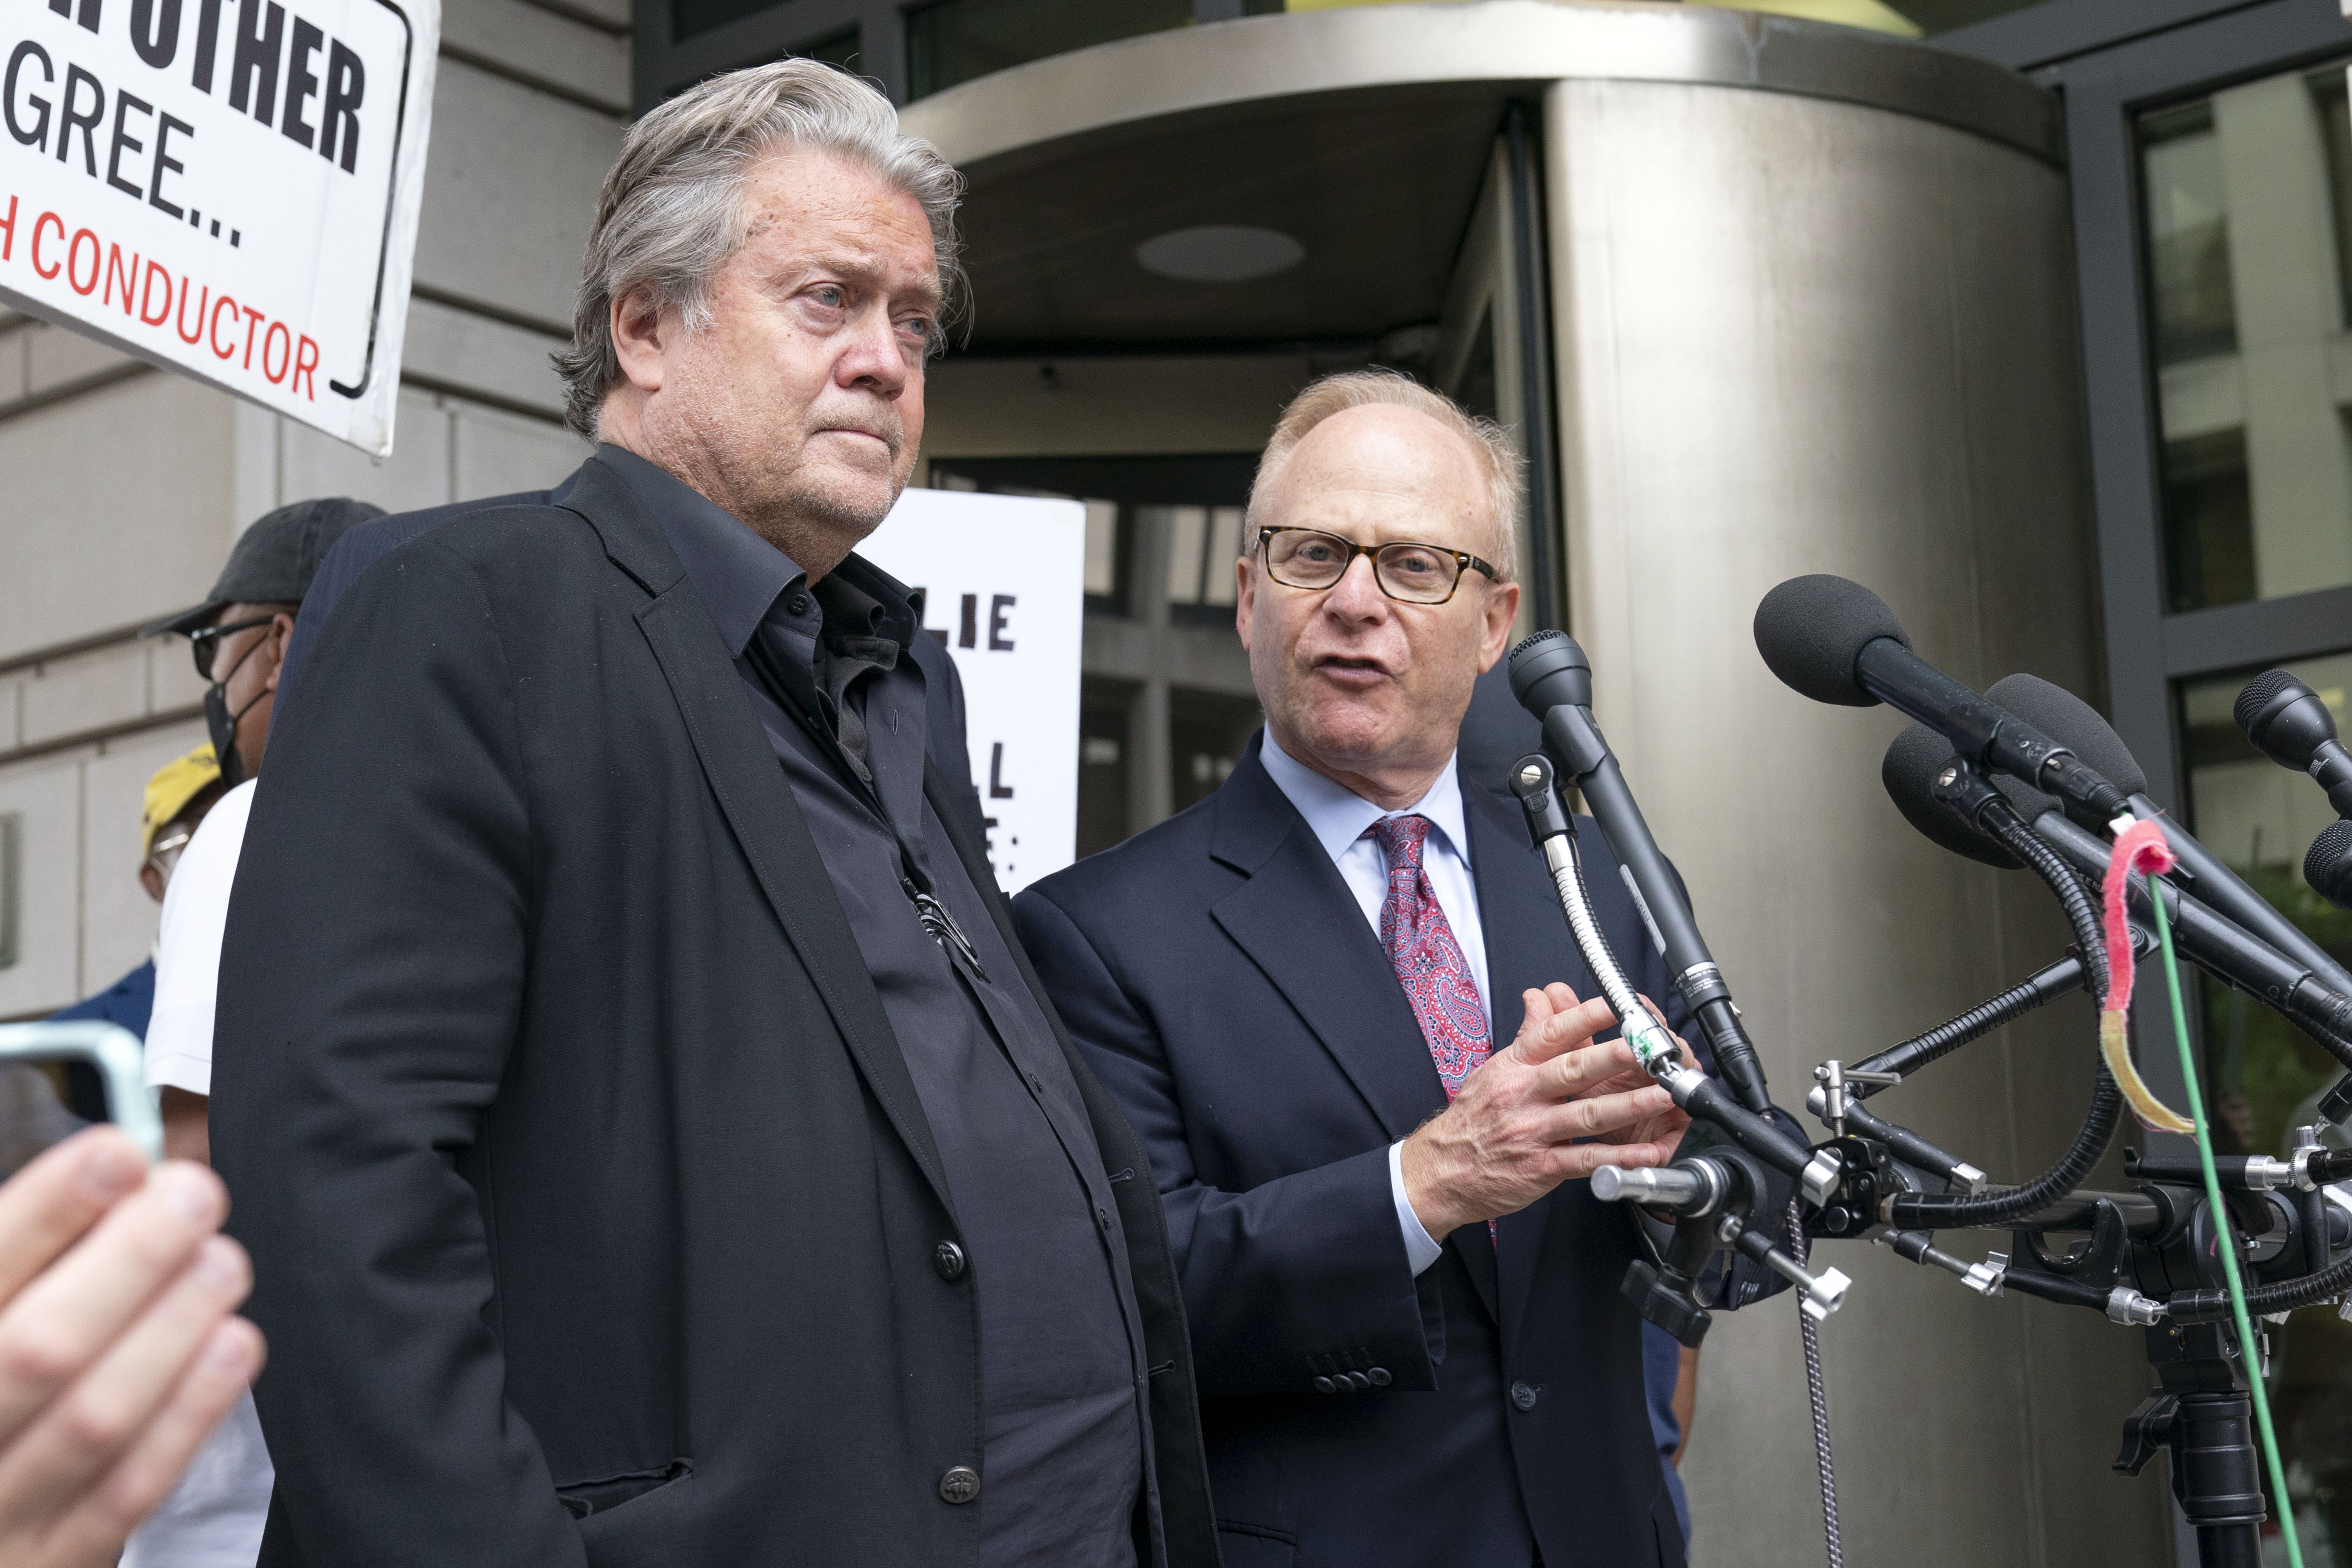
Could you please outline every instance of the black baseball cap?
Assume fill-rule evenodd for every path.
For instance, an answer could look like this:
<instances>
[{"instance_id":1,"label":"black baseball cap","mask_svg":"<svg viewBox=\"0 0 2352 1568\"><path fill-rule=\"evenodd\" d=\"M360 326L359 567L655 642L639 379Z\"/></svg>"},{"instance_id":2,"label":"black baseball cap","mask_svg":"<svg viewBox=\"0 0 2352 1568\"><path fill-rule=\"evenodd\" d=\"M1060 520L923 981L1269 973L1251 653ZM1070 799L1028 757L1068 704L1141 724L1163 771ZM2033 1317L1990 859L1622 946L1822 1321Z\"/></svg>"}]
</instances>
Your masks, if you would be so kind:
<instances>
[{"instance_id":1,"label":"black baseball cap","mask_svg":"<svg viewBox=\"0 0 2352 1568\"><path fill-rule=\"evenodd\" d=\"M300 604L324 557L336 540L356 523L386 515L382 508L352 498L309 499L278 509L256 521L241 536L205 602L141 627L141 637L171 633L187 634L212 623L223 607L231 604Z\"/></svg>"}]
</instances>

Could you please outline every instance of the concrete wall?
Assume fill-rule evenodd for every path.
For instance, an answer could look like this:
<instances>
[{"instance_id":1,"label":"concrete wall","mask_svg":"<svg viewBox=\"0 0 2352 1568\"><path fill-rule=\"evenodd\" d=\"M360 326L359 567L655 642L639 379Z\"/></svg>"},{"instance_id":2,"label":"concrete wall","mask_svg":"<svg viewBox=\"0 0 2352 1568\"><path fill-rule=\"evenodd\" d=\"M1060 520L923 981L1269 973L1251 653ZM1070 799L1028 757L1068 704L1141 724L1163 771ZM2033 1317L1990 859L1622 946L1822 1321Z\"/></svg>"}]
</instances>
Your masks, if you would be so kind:
<instances>
[{"instance_id":1,"label":"concrete wall","mask_svg":"<svg viewBox=\"0 0 2352 1568\"><path fill-rule=\"evenodd\" d=\"M1877 764L1899 717L1811 704L1774 681L1753 649L1755 604L1786 576L1832 571L1874 586L1904 618L1921 653L1976 686L2025 669L2098 700L2095 611L2063 174L2011 150L1921 121L1791 95L1600 81L1556 87L1546 116L1572 626L1594 660L1597 710L1662 840L1679 863L1782 1103L1800 1103L1816 1061L1879 1050L1998 992L2063 952L2065 928L2039 884L1958 860L1912 832L1881 794ZM1850 1561L2146 1565L2170 1560L2163 1464L2131 1481L2109 1473L2121 1421L2148 1387L2140 1332L2031 1300L1980 1300L1950 1278L1845 1243L1828 1257L1856 1279L1846 1308L1822 1330ZM1793 1308L1719 1316L1703 1354L1698 1415L1685 1466L1703 1566L1817 1563L1822 1547L1811 1432ZM2095 1025L2087 998L2073 998L1940 1064L1875 1107L2009 1182L2039 1173L2063 1149L2090 1097ZM1975 1258L2003 1239L1948 1232L1945 1244Z\"/></svg>"},{"instance_id":2,"label":"concrete wall","mask_svg":"<svg viewBox=\"0 0 2352 1568\"><path fill-rule=\"evenodd\" d=\"M0 965L0 1019L41 1015L109 983L146 955L157 911L135 882L141 790L150 771L203 740L200 684L179 638L142 645L129 635L139 623L202 599L242 527L270 508L309 496L348 493L395 510L548 485L577 464L585 447L560 426L561 395L546 356L568 341L572 286L598 184L617 150L628 101L628 0L447 0L394 455L381 464L291 423L24 316L0 313L0 815L17 817L17 954Z\"/></svg>"}]
</instances>

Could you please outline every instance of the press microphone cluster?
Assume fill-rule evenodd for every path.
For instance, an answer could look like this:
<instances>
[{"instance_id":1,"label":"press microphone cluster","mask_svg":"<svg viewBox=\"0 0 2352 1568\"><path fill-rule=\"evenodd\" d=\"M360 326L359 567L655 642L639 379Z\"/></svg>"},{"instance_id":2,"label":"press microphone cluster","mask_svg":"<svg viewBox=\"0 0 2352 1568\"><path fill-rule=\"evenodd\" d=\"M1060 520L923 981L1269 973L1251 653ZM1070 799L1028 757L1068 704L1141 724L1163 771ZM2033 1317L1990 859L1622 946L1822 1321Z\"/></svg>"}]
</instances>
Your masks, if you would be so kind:
<instances>
[{"instance_id":1,"label":"press microphone cluster","mask_svg":"<svg viewBox=\"0 0 2352 1568\"><path fill-rule=\"evenodd\" d=\"M2171 1448L2175 1493L2198 1531L2202 1563L2252 1563L2261 1554L2262 1489L2247 1411L2257 1346L2246 1322L2352 1294L2352 1152L2325 1148L2321 1125L2297 1125L2285 1158L2248 1154L2189 1159L2163 1148L2126 1161L2136 1193L2092 1192L2083 1185L2119 1129L2126 1101L2153 1131L2197 1130L2142 1082L2129 1042L2105 1015L2089 1106L2068 1150L2041 1176L1990 1192L1981 1173L1860 1103L1931 1062L2076 987L2107 994L2111 934L2094 910L2120 836L2159 830L2172 855L2165 871L2122 880L2130 944L2144 952L2165 926L2173 950L2274 1008L2352 1068L2352 973L2156 805L2130 751L2089 706L2049 682L2015 675L1980 694L1919 658L1889 607L1859 584L1819 575L1783 583L1758 608L1755 638L1768 667L1801 694L1829 704L1892 706L1917 721L1886 749L1881 779L1902 815L1936 843L2000 869L2031 868L2063 909L2075 943L2065 959L1947 1022L1855 1064L1822 1061L1808 1105L1832 1133L1815 1151L1838 1162L1834 1189L1809 1198L1811 1236L1878 1240L1909 1261L1949 1271L1979 1295L2028 1294L2144 1329L2163 1384L2126 1423L2121 1471L2134 1475L2163 1447ZM2352 752L2337 742L2326 702L2284 672L2271 672L2242 696L2235 717L2267 756L2315 777L2342 818L2315 843L2305 875L2315 888L2351 908L2352 896ZM1624 1197L1681 1216L1646 1297L1628 1287L1654 1322L1679 1310L1696 1251L1685 1244L1738 1190L1742 1155L1690 1142L1666 1169L1595 1175L1595 1195ZM1935 1246L1940 1229L2010 1231L2013 1248L1973 1263ZM2352 1071L2318 1101L2323 1119L2352 1120ZM2234 1314L2242 1341L2221 1327Z\"/></svg>"},{"instance_id":2,"label":"press microphone cluster","mask_svg":"<svg viewBox=\"0 0 2352 1568\"><path fill-rule=\"evenodd\" d=\"M1882 769L1882 783L1899 811L1931 839L1957 852L1995 865L1990 850L2016 864L1979 825L1987 811L2011 810L2086 879L2103 876L2108 855L2106 844L2052 806L2026 817L2010 793L1979 781L1973 793L1958 780L1943 782L1951 759L1927 761L1941 739L1916 725L1891 743ZM2182 953L2205 972L2280 1010L2352 1068L2352 1002L2310 965L2284 955L2200 900L2167 885L2158 890ZM2146 889L2135 885L2129 895L2137 944L2152 943L2153 910Z\"/></svg>"}]
</instances>

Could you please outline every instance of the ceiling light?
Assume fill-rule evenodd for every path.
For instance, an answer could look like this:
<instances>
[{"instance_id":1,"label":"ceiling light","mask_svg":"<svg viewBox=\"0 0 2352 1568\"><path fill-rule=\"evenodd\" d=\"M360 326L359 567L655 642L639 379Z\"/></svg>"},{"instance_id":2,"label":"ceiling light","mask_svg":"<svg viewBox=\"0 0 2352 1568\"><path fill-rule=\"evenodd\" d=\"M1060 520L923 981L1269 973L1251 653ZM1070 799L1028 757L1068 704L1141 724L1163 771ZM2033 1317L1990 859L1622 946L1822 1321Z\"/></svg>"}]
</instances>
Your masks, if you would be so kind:
<instances>
[{"instance_id":1,"label":"ceiling light","mask_svg":"<svg viewBox=\"0 0 2352 1568\"><path fill-rule=\"evenodd\" d=\"M1143 268L1163 277L1192 282L1229 283L1258 279L1287 270L1304 259L1306 250L1297 240L1278 231L1260 226L1212 225L1182 228L1160 235L1139 247L1135 257Z\"/></svg>"}]
</instances>

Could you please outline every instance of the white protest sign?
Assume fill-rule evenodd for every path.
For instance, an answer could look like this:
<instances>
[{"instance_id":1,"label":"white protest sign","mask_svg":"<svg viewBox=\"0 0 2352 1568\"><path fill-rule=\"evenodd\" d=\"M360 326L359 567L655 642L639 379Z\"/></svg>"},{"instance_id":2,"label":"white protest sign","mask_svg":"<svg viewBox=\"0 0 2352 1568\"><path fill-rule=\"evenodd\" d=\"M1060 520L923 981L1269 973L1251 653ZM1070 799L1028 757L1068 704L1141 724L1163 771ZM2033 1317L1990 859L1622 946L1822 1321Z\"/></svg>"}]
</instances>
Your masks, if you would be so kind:
<instances>
[{"instance_id":1,"label":"white protest sign","mask_svg":"<svg viewBox=\"0 0 2352 1568\"><path fill-rule=\"evenodd\" d=\"M969 753L989 833L989 855L999 883L1007 895L1072 863L1075 858L1084 582L1085 509L1077 502L909 489L858 552L908 585L927 591L926 628L950 650L966 693Z\"/></svg>"},{"instance_id":2,"label":"white protest sign","mask_svg":"<svg viewBox=\"0 0 2352 1568\"><path fill-rule=\"evenodd\" d=\"M15 0L0 55L0 300L291 416L379 457L390 453L437 46L440 0Z\"/></svg>"}]
</instances>

